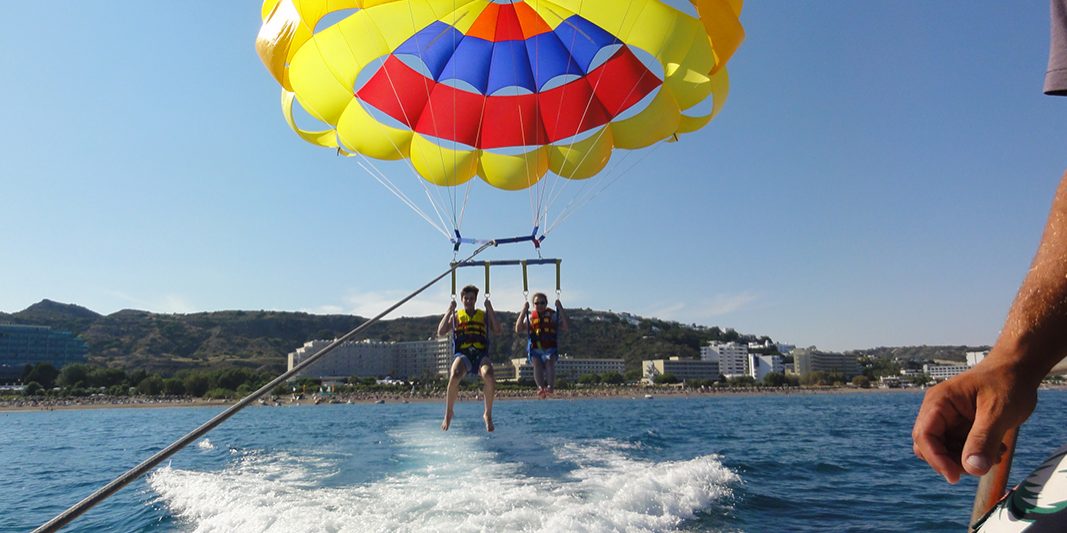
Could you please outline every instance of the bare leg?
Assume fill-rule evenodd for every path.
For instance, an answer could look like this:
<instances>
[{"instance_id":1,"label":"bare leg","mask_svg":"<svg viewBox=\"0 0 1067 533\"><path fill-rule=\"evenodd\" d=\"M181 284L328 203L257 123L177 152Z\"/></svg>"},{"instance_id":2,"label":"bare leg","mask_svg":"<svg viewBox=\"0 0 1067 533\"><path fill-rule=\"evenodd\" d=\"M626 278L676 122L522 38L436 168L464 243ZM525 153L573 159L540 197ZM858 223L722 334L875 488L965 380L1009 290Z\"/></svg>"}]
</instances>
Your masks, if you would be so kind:
<instances>
[{"instance_id":1,"label":"bare leg","mask_svg":"<svg viewBox=\"0 0 1067 533\"><path fill-rule=\"evenodd\" d=\"M493 432L495 428L492 418L492 408L495 395L495 378L492 365L488 361L480 367L481 374L484 384L484 397L485 409L483 417L486 427L487 432Z\"/></svg>"},{"instance_id":2,"label":"bare leg","mask_svg":"<svg viewBox=\"0 0 1067 533\"><path fill-rule=\"evenodd\" d=\"M544 399L546 394L544 370L544 365L542 362L540 357L535 355L531 357L531 359L533 366L534 379L538 389L538 396L542 399Z\"/></svg>"},{"instance_id":3,"label":"bare leg","mask_svg":"<svg viewBox=\"0 0 1067 533\"><path fill-rule=\"evenodd\" d=\"M466 365L460 357L454 359L451 369L446 396L446 409L444 419L441 425L442 430L447 431L454 415L454 405L458 396L459 388L459 384L467 370Z\"/></svg>"},{"instance_id":4,"label":"bare leg","mask_svg":"<svg viewBox=\"0 0 1067 533\"><path fill-rule=\"evenodd\" d=\"M555 383L555 360L551 358L545 363L546 390L548 394L554 393Z\"/></svg>"}]
</instances>

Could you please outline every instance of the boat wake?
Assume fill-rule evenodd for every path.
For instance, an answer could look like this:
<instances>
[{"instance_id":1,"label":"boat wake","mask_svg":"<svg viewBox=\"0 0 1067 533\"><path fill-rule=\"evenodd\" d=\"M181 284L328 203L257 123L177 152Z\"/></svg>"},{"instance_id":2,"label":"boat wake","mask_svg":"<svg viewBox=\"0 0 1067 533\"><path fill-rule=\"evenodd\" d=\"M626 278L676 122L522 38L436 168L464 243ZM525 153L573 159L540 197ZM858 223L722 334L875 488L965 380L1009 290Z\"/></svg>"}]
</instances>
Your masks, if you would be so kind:
<instances>
[{"instance_id":1,"label":"boat wake","mask_svg":"<svg viewBox=\"0 0 1067 533\"><path fill-rule=\"evenodd\" d=\"M405 470L368 483L346 486L323 486L324 473L337 470L327 455L294 456L290 453L249 453L223 470L210 473L164 467L150 475L149 484L179 521L197 532L268 531L471 531L494 530L548 531L667 531L676 529L705 510L725 507L740 477L722 465L719 456L707 455L683 461L650 461L631 458L633 445L611 439L550 445L559 463L574 466L554 477L534 477L523 473L522 463L503 461L497 453L485 450L480 437L410 427L390 433L397 443L396 455L405 459Z\"/></svg>"}]
</instances>

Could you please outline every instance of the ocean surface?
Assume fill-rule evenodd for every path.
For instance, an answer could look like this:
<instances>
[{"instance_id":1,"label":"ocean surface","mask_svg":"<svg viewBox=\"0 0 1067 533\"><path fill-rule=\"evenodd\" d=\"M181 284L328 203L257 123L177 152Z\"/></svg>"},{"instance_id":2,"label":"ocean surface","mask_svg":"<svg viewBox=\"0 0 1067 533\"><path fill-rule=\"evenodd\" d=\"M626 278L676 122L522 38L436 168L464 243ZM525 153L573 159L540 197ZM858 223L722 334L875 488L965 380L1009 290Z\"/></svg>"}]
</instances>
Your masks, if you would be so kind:
<instances>
[{"instance_id":1,"label":"ocean surface","mask_svg":"<svg viewBox=\"0 0 1067 533\"><path fill-rule=\"evenodd\" d=\"M964 531L977 482L972 478L951 487L911 454L910 429L922 397L920 392L863 393L524 401L498 401L495 408L496 433L486 434L481 421L481 402L461 402L450 432L439 431L442 403L401 403L247 408L162 465L73 522L64 531L320 532L325 531L750 531ZM27 531L42 524L223 409L202 407L0 413L0 532ZM1067 438L1067 391L1042 391L1037 412L1023 428L1011 478L1015 484Z\"/></svg>"}]
</instances>

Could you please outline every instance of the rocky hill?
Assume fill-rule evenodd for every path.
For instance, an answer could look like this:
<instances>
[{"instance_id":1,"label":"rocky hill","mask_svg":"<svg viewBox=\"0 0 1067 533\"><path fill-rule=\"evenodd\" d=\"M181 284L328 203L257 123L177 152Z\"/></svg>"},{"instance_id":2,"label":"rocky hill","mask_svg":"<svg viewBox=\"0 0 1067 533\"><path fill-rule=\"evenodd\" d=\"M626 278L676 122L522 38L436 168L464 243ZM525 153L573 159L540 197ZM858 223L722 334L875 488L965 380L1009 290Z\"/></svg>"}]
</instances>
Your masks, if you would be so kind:
<instances>
[{"instance_id":1,"label":"rocky hill","mask_svg":"<svg viewBox=\"0 0 1067 533\"><path fill-rule=\"evenodd\" d=\"M872 348L864 350L851 351L845 353L857 355L864 355L874 358L883 358L900 361L926 362L930 361L949 362L966 362L966 353L970 351L978 351L989 350L990 346L964 346L940 345L932 346L922 345L920 346L885 347Z\"/></svg>"},{"instance_id":2,"label":"rocky hill","mask_svg":"<svg viewBox=\"0 0 1067 533\"><path fill-rule=\"evenodd\" d=\"M44 300L22 311L0 315L0 322L49 326L77 334L88 343L91 363L168 373L184 368L214 368L234 366L280 371L286 367L286 355L309 340L337 338L365 322L366 318L347 315L315 315L298 312L257 311L226 311L186 314L160 314L134 310L124 310L105 316L80 306ZM698 357L700 346L711 340L732 341L755 341L757 337L715 327L707 328L620 313L575 309L568 311L572 331L562 339L563 351L575 357L624 358L631 368L638 368L640 360L673 356ZM360 338L390 341L409 341L429 338L435 331L440 316L383 320L367 330ZM505 333L494 341L491 348L493 359L498 362L525 355L525 339L516 337L509 329L516 319L516 313L498 313Z\"/></svg>"}]
</instances>

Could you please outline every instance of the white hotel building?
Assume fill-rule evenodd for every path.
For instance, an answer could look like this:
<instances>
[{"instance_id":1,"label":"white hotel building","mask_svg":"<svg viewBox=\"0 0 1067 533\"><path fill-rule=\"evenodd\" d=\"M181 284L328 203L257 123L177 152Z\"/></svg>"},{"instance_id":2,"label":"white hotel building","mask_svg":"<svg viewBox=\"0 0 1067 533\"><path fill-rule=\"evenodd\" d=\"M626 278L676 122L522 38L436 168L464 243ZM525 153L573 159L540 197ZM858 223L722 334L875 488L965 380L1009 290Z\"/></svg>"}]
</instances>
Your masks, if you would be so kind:
<instances>
[{"instance_id":1,"label":"white hotel building","mask_svg":"<svg viewBox=\"0 0 1067 533\"><path fill-rule=\"evenodd\" d=\"M697 379L717 381L720 373L719 362L708 360L681 359L677 357L672 357L668 359L650 360L642 361L642 371L645 381L651 383L658 375L670 374L682 381Z\"/></svg>"},{"instance_id":2,"label":"white hotel building","mask_svg":"<svg viewBox=\"0 0 1067 533\"><path fill-rule=\"evenodd\" d=\"M966 365L935 365L925 364L923 367L923 372L931 377L930 378L936 381L942 381L948 379L966 371L970 367Z\"/></svg>"},{"instance_id":3,"label":"white hotel building","mask_svg":"<svg viewBox=\"0 0 1067 533\"><path fill-rule=\"evenodd\" d=\"M615 372L623 375L625 368L624 359L580 359L561 356L555 363L556 378L575 380L583 375L590 374L600 375ZM533 366L527 362L527 358L515 358L510 360L514 369L514 379L519 380L526 379L533 380ZM501 379L505 378L504 368L500 368L498 375Z\"/></svg>"},{"instance_id":4,"label":"white hotel building","mask_svg":"<svg viewBox=\"0 0 1067 533\"><path fill-rule=\"evenodd\" d=\"M969 367L973 367L984 359L990 352L988 349L984 351L978 351L966 352L966 362Z\"/></svg>"},{"instance_id":5,"label":"white hotel building","mask_svg":"<svg viewBox=\"0 0 1067 533\"><path fill-rule=\"evenodd\" d=\"M752 353L748 355L748 363L750 371L749 375L757 381L762 381L767 374L774 373L784 374L785 370L781 356L775 355L768 355Z\"/></svg>"},{"instance_id":6,"label":"white hotel building","mask_svg":"<svg viewBox=\"0 0 1067 533\"><path fill-rule=\"evenodd\" d=\"M750 366L749 349L747 345L732 342L726 343L711 342L707 346L701 347L701 360L708 361L714 361L718 363L719 372L728 378L751 375Z\"/></svg>"},{"instance_id":7,"label":"white hotel building","mask_svg":"<svg viewBox=\"0 0 1067 533\"><path fill-rule=\"evenodd\" d=\"M452 341L449 336L436 339L410 342L350 341L345 342L299 373L295 377L334 378L346 378L352 376L407 379L430 375L447 374L452 360ZM288 355L288 368L291 369L330 344L334 340L312 340Z\"/></svg>"}]
</instances>

